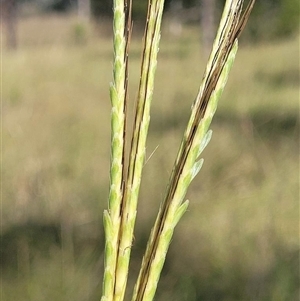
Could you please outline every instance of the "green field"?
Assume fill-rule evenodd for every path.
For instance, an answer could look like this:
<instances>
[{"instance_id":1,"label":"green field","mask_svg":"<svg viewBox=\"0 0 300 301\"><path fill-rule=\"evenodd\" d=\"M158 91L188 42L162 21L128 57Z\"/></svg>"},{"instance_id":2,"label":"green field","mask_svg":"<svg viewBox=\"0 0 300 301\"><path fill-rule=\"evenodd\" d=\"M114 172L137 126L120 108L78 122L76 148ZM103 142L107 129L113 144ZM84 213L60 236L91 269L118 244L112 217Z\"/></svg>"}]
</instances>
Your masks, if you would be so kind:
<instances>
[{"instance_id":1,"label":"green field","mask_svg":"<svg viewBox=\"0 0 300 301\"><path fill-rule=\"evenodd\" d=\"M2 61L2 227L1 239L2 293L1 300L40 301L92 301L100 300L103 269L103 242L102 213L107 206L109 177L110 137L110 114L109 83L112 77L112 43L110 35L110 25L105 22L91 26L78 25L74 17L46 16L19 20L19 49L8 53L3 46ZM297 301L299 296L299 37L287 40L251 45L242 39L239 52L212 126L213 134L212 140L204 152L204 166L189 190L190 207L176 229L155 300L192 301L253 301ZM146 162L140 198L129 287L134 283L148 235L164 192L189 114L190 108L200 84L205 63L204 53L200 46L198 28L186 27L180 37L171 37L165 25L162 36L153 103ZM130 104L128 111L133 114L139 71L141 37L138 31L132 38L130 62Z\"/></svg>"}]
</instances>

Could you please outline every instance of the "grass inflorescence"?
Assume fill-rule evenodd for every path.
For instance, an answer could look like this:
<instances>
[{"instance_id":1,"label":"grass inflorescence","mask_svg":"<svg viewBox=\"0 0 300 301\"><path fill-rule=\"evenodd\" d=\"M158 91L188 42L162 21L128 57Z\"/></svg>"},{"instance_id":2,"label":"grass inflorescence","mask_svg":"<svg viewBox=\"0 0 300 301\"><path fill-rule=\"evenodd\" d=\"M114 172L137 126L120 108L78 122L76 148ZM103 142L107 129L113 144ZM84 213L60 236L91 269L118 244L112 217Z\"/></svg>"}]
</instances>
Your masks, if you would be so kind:
<instances>
[{"instance_id":1,"label":"grass inflorescence","mask_svg":"<svg viewBox=\"0 0 300 301\"><path fill-rule=\"evenodd\" d=\"M112 128L111 176L109 203L109 210L104 212L104 224L106 240L105 257L105 266L102 301L123 301L125 294L129 264L142 172L145 159L146 142L150 118L150 107L152 99L159 46L164 1L157 0L149 1L142 55L140 80L135 111L135 115L127 168L125 164L127 155L125 147L126 133L126 118L128 71L128 50L131 28L131 2L114 0L114 80L111 87L112 112L111 119ZM250 1L247 7L243 13L243 1L226 1L219 28L198 94L192 106L191 116L187 126L169 182L165 198L160 207L155 224L151 232L132 299L134 301L149 301L153 300L169 246L176 225L188 207L188 201L184 201L187 190L191 182L201 169L203 162L199 157L211 137L210 124L216 110L218 101L224 88L237 51L239 37L246 23L255 1Z\"/></svg>"},{"instance_id":2,"label":"grass inflorescence","mask_svg":"<svg viewBox=\"0 0 300 301\"><path fill-rule=\"evenodd\" d=\"M3 224L1 252L2 260L2 288L3 300L11 301L16 300L99 300L102 290L100 279L103 272L103 229L99 216L107 206L110 141L110 113L111 107L107 86L111 80L112 52L109 20L92 30L86 44L74 45L74 25L77 21L77 15L47 15L19 18L20 49L12 54L3 49ZM202 155L205 159L200 175L191 183L187 196L190 201L188 210L174 234L154 300L194 301L199 300L298 300L299 290L299 199L299 134L299 54L299 39L285 39L251 44L244 36L212 124L213 137ZM146 157L141 188L127 293L128 298L138 271L150 228L158 210L189 115L191 105L199 86L199 75L205 67L199 40L199 27L195 24L184 25L181 37L169 36L166 18L162 28L162 36L152 105ZM130 77L133 84L140 76L140 36L134 32L130 44ZM59 235L61 223L71 230L62 243L53 236L53 228ZM136 96L135 87L130 86L130 100Z\"/></svg>"}]
</instances>

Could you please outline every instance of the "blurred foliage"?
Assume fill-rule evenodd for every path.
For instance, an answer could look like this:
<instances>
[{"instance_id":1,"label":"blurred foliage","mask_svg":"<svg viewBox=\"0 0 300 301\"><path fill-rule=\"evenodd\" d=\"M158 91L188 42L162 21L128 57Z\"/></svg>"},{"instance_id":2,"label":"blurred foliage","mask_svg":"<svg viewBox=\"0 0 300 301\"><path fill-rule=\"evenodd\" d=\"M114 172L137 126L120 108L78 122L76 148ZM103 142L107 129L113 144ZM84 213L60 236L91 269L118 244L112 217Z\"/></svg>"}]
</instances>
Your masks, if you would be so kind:
<instances>
[{"instance_id":1,"label":"blurred foliage","mask_svg":"<svg viewBox=\"0 0 300 301\"><path fill-rule=\"evenodd\" d=\"M257 0L257 1L252 13L250 25L247 30L249 37L253 40L267 40L279 38L285 38L296 35L299 30L299 26L300 6L299 1L295 0L279 0L273 1Z\"/></svg>"},{"instance_id":2,"label":"blurred foliage","mask_svg":"<svg viewBox=\"0 0 300 301\"><path fill-rule=\"evenodd\" d=\"M251 18L252 25L248 26L247 33L249 39L256 40L274 39L280 37L285 38L298 33L299 29L299 25L300 5L298 0L257 0ZM34 3L44 11L55 11L66 12L72 9L75 9L77 5L77 0L19 0L20 3ZM112 16L112 0L90 0L92 12L95 18L101 18L101 16ZM135 20L144 20L146 13L148 0L139 0L137 1L133 1L133 16ZM182 8L192 8L198 5L201 5L201 0L182 0ZM219 15L221 13L225 0L217 0L216 14ZM165 3L166 10L168 10L175 0L166 0ZM180 0L176 2L181 2Z\"/></svg>"},{"instance_id":3,"label":"blurred foliage","mask_svg":"<svg viewBox=\"0 0 300 301\"><path fill-rule=\"evenodd\" d=\"M257 0L251 18L256 21L252 21L252 25L248 30L248 35L252 40L273 39L279 37L287 37L298 32L299 28L299 17L300 11L299 7L300 5L298 0ZM92 0L93 10L95 15L112 15L112 0ZM138 1L133 1L133 17L136 19L143 19L146 13L148 0L140 0ZM201 5L201 0L182 0L182 8L192 8L197 5ZM224 0L217 1L216 13L220 14L225 2ZM168 10L174 1L170 0L165 1L166 10Z\"/></svg>"},{"instance_id":4,"label":"blurred foliage","mask_svg":"<svg viewBox=\"0 0 300 301\"><path fill-rule=\"evenodd\" d=\"M75 23L73 29L73 35L74 43L78 45L82 45L87 43L88 38L87 25L82 22L80 23Z\"/></svg>"}]
</instances>

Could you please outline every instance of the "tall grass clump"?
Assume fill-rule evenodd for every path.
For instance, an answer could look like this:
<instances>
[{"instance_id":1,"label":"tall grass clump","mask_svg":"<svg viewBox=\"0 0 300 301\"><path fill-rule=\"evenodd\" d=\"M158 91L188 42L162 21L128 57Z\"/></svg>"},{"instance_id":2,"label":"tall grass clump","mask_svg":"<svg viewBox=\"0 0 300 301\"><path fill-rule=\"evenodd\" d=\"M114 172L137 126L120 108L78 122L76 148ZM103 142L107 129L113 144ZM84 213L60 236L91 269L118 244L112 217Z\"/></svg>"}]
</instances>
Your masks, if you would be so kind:
<instances>
[{"instance_id":1,"label":"tall grass clump","mask_svg":"<svg viewBox=\"0 0 300 301\"><path fill-rule=\"evenodd\" d=\"M109 208L104 213L105 245L105 265L102 301L120 301L124 300L127 281L130 256L137 210L138 197L145 155L146 141L150 119L150 108L154 86L154 79L158 54L164 0L149 0L141 65L141 70L132 135L128 140L126 130L129 44L132 26L131 15L131 0L114 0L113 6L114 16L113 30L115 35L113 40L114 48L113 79L110 89L110 95L112 107L111 116L111 154L110 177ZM160 275L175 227L178 222L188 207L188 200L184 200L188 187L201 168L204 160L198 158L212 137L212 132L209 128L225 85L238 48L238 39L246 23L255 1L251 0L243 11L243 0L227 0L224 9L218 30L201 84L196 99L192 105L191 114L171 174L164 198L160 206L158 214L150 235L132 297L132 301L149 301L153 300ZM131 140L128 155L125 142Z\"/></svg>"}]
</instances>

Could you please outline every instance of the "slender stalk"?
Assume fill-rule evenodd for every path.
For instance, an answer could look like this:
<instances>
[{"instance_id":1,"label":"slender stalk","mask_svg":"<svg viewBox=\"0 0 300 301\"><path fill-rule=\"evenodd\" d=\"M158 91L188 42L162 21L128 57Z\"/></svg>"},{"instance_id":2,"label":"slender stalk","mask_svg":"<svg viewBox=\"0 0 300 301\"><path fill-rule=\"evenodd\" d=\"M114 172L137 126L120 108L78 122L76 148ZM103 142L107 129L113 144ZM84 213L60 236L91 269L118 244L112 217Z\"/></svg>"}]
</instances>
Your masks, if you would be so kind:
<instances>
[{"instance_id":1,"label":"slender stalk","mask_svg":"<svg viewBox=\"0 0 300 301\"><path fill-rule=\"evenodd\" d=\"M182 203L189 185L202 166L203 160L196 161L211 137L211 132L207 132L221 95L226 83L230 69L233 63L237 49L237 40L255 1L251 1L242 17L241 16L243 1L232 1L227 1L224 10L215 42L198 95L193 105L191 115L171 176L165 199L161 206L154 226L151 232L146 251L138 279L135 288L132 301L152 301L154 296L167 251L173 234L174 228L185 211L188 205L188 201Z\"/></svg>"},{"instance_id":2,"label":"slender stalk","mask_svg":"<svg viewBox=\"0 0 300 301\"><path fill-rule=\"evenodd\" d=\"M106 242L105 247L105 267L103 285L103 292L102 301L113 301L116 283L116 271L120 229L121 221L121 211L124 188L124 176L125 172L124 159L125 145L126 113L127 75L127 61L128 31L128 25L126 21L126 0L114 0L113 6L114 16L113 30L114 34L113 39L114 50L113 81L110 88L110 95L112 107L111 116L111 155L110 178L109 211L104 211L104 225Z\"/></svg>"},{"instance_id":3,"label":"slender stalk","mask_svg":"<svg viewBox=\"0 0 300 301\"><path fill-rule=\"evenodd\" d=\"M154 86L154 79L157 63L157 57L159 46L161 21L164 1L158 0L149 1L146 28L145 28L144 43L141 68L141 73L134 125L133 134L131 145L128 170L128 175L124 193L124 200L122 210L122 214L120 232L120 238L117 262L116 275L118 281L116 284L115 294L116 296L115 300L123 300L125 293L130 255L137 209L137 204L143 166L145 157L146 141L150 119L150 108Z\"/></svg>"}]
</instances>

